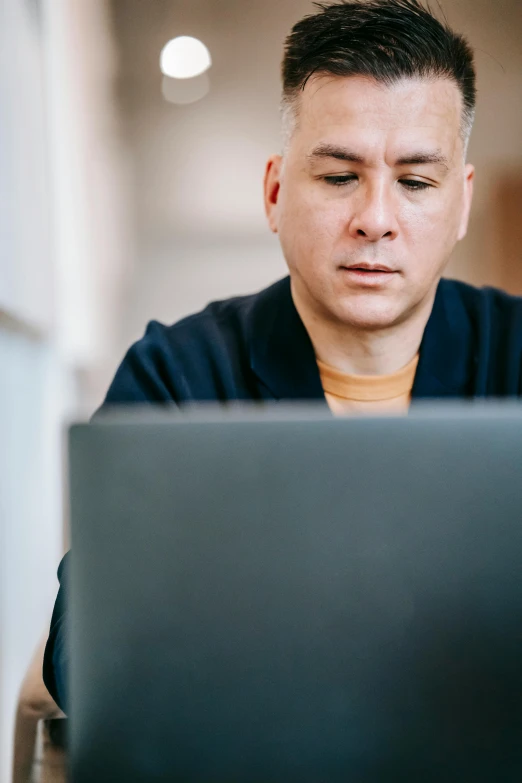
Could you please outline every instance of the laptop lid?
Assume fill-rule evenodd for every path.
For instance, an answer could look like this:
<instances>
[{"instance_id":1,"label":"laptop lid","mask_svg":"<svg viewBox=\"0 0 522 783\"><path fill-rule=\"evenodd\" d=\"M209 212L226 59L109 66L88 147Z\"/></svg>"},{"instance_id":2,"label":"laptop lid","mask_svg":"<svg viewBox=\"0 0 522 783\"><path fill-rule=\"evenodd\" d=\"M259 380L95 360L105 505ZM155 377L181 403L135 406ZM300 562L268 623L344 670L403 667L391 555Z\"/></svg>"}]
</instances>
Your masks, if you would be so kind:
<instances>
[{"instance_id":1,"label":"laptop lid","mask_svg":"<svg viewBox=\"0 0 522 783\"><path fill-rule=\"evenodd\" d=\"M72 779L76 783L96 781L215 783L330 783L518 781L522 780L522 416L517 408L507 409L426 409L404 418L338 420L316 412L179 415L151 413L124 414L88 425L73 426L70 435L72 558L70 618L71 667Z\"/></svg>"}]
</instances>

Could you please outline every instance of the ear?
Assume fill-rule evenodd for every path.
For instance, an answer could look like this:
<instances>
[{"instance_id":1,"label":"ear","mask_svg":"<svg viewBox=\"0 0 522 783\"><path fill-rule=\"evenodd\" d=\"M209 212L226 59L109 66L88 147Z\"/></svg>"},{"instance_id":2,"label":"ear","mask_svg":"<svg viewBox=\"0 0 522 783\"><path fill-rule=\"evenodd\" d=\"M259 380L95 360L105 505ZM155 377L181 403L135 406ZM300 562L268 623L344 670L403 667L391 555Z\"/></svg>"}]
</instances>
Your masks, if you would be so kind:
<instances>
[{"instance_id":1,"label":"ear","mask_svg":"<svg viewBox=\"0 0 522 783\"><path fill-rule=\"evenodd\" d=\"M264 179L264 199L265 211L271 231L277 234L279 219L278 200L280 192L283 158L279 155L272 155L267 164Z\"/></svg>"},{"instance_id":2,"label":"ear","mask_svg":"<svg viewBox=\"0 0 522 783\"><path fill-rule=\"evenodd\" d=\"M473 195L475 168L470 164L465 165L464 192L464 205L457 239L460 240L466 236L468 225Z\"/></svg>"}]
</instances>

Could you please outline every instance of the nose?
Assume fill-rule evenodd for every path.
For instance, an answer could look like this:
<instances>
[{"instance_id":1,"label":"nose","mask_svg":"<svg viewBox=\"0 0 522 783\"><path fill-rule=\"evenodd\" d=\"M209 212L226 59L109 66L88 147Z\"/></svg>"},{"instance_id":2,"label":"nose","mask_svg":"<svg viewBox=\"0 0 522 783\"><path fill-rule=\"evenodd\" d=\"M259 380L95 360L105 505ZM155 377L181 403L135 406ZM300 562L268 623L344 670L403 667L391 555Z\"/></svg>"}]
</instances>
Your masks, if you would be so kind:
<instances>
[{"instance_id":1,"label":"nose","mask_svg":"<svg viewBox=\"0 0 522 783\"><path fill-rule=\"evenodd\" d=\"M398 234L398 225L396 215L396 206L393 194L388 183L382 181L376 182L361 183L357 189L352 206L353 211L349 227L350 234L353 238L365 239L370 242L376 242L383 239L394 239Z\"/></svg>"}]
</instances>

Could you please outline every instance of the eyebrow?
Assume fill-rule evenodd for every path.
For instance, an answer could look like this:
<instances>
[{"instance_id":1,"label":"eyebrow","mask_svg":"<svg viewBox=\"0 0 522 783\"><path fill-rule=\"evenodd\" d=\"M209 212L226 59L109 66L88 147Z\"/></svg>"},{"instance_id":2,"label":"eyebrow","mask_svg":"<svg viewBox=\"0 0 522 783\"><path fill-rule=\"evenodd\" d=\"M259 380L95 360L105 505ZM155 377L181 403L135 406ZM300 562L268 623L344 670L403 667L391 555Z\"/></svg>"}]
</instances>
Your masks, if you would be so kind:
<instances>
[{"instance_id":1,"label":"eyebrow","mask_svg":"<svg viewBox=\"0 0 522 783\"><path fill-rule=\"evenodd\" d=\"M366 161L362 156L344 147L328 144L319 144L311 153L307 155L307 159L312 163L325 158L332 158L343 161L356 163L364 165ZM396 161L395 165L417 165L436 164L449 171L449 165L448 160L439 149L431 152L423 151L416 152L402 156Z\"/></svg>"}]
</instances>

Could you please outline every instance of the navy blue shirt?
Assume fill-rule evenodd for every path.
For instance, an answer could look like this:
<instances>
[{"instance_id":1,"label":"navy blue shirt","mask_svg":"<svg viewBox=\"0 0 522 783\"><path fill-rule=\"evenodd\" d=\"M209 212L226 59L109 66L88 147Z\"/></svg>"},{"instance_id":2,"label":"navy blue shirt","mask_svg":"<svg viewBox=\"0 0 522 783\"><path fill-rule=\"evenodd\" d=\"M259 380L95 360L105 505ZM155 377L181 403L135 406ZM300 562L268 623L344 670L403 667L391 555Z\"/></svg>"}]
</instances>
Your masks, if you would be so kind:
<instances>
[{"instance_id":1,"label":"navy blue shirt","mask_svg":"<svg viewBox=\"0 0 522 783\"><path fill-rule=\"evenodd\" d=\"M113 380L102 407L130 403L186 403L203 401L272 400L325 400L312 344L292 301L289 278L285 278L257 294L209 304L204 310L169 327L151 321L143 338L129 349ZM454 398L519 397L522 390L522 300L492 288L478 289L460 282L441 280L421 344L419 361L412 391L413 404L420 398ZM67 679L67 661L65 637L67 555L59 568L60 589L53 614L44 662L44 682L61 709L66 709Z\"/></svg>"}]
</instances>

